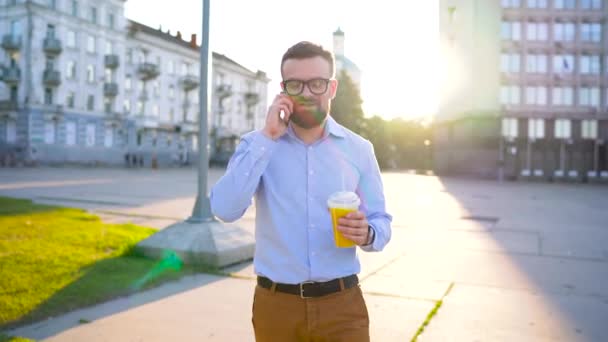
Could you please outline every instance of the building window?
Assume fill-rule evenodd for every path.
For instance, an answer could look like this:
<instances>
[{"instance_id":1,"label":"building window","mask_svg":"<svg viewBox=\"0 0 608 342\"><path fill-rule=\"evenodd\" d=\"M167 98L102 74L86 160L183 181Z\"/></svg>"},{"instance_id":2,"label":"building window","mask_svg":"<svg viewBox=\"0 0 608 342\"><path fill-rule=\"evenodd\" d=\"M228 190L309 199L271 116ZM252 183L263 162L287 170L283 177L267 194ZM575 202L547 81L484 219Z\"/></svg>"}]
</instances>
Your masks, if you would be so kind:
<instances>
[{"instance_id":1,"label":"building window","mask_svg":"<svg viewBox=\"0 0 608 342\"><path fill-rule=\"evenodd\" d=\"M573 23L555 23L554 26L554 40L557 41L574 41L575 37L575 24Z\"/></svg>"},{"instance_id":2,"label":"building window","mask_svg":"<svg viewBox=\"0 0 608 342\"><path fill-rule=\"evenodd\" d=\"M526 104L533 105L546 105L547 101L547 88L540 86L527 86L526 89Z\"/></svg>"},{"instance_id":3,"label":"building window","mask_svg":"<svg viewBox=\"0 0 608 342\"><path fill-rule=\"evenodd\" d=\"M152 114L154 117L158 117L159 115L159 106L158 104L154 104L152 108Z\"/></svg>"},{"instance_id":4,"label":"building window","mask_svg":"<svg viewBox=\"0 0 608 342\"><path fill-rule=\"evenodd\" d=\"M502 136L506 138L516 138L518 135L518 120L515 118L503 118L502 121Z\"/></svg>"},{"instance_id":5,"label":"building window","mask_svg":"<svg viewBox=\"0 0 608 342\"><path fill-rule=\"evenodd\" d=\"M95 124L90 123L86 125L86 129L85 134L86 132L86 140L85 142L87 147L91 147L95 145Z\"/></svg>"},{"instance_id":6,"label":"building window","mask_svg":"<svg viewBox=\"0 0 608 342\"><path fill-rule=\"evenodd\" d=\"M599 87L580 87L579 90L579 105L584 106L598 107L600 104L600 91Z\"/></svg>"},{"instance_id":7,"label":"building window","mask_svg":"<svg viewBox=\"0 0 608 342\"><path fill-rule=\"evenodd\" d=\"M547 0L527 0L527 7L530 8L547 8Z\"/></svg>"},{"instance_id":8,"label":"building window","mask_svg":"<svg viewBox=\"0 0 608 342\"><path fill-rule=\"evenodd\" d=\"M520 0L501 0L501 6L504 8L518 8L522 5L521 4Z\"/></svg>"},{"instance_id":9,"label":"building window","mask_svg":"<svg viewBox=\"0 0 608 342\"><path fill-rule=\"evenodd\" d=\"M112 83L113 81L113 73L112 69L106 68L105 69L105 76L104 81L107 83Z\"/></svg>"},{"instance_id":10,"label":"building window","mask_svg":"<svg viewBox=\"0 0 608 342\"><path fill-rule=\"evenodd\" d=\"M94 65L90 64L87 67L87 82L92 83L96 82L95 81L95 69Z\"/></svg>"},{"instance_id":11,"label":"building window","mask_svg":"<svg viewBox=\"0 0 608 342\"><path fill-rule=\"evenodd\" d=\"M186 64L185 62L181 64L181 74L182 76L186 76L188 71L188 67L187 62Z\"/></svg>"},{"instance_id":12,"label":"building window","mask_svg":"<svg viewBox=\"0 0 608 342\"><path fill-rule=\"evenodd\" d=\"M547 55L530 54L526 56L526 72L531 73L547 73L547 61L548 59Z\"/></svg>"},{"instance_id":13,"label":"building window","mask_svg":"<svg viewBox=\"0 0 608 342\"><path fill-rule=\"evenodd\" d=\"M142 101L140 100L141 101L137 101L137 106L136 110L138 115L144 115L144 105Z\"/></svg>"},{"instance_id":14,"label":"building window","mask_svg":"<svg viewBox=\"0 0 608 342\"><path fill-rule=\"evenodd\" d=\"M107 149L108 148L112 147L113 143L113 139L114 129L111 127L107 127L105 128L104 141L104 145Z\"/></svg>"},{"instance_id":15,"label":"building window","mask_svg":"<svg viewBox=\"0 0 608 342\"><path fill-rule=\"evenodd\" d=\"M504 40L508 40L519 41L521 38L521 23L517 22L503 21L501 25L501 35Z\"/></svg>"},{"instance_id":16,"label":"building window","mask_svg":"<svg viewBox=\"0 0 608 342\"><path fill-rule=\"evenodd\" d=\"M113 109L114 105L113 101L111 98L105 97L104 100L104 109L105 113L112 113L114 108Z\"/></svg>"},{"instance_id":17,"label":"building window","mask_svg":"<svg viewBox=\"0 0 608 342\"><path fill-rule=\"evenodd\" d=\"M66 145L70 146L74 146L76 143L76 123L72 121L68 121L67 123L66 121Z\"/></svg>"},{"instance_id":18,"label":"building window","mask_svg":"<svg viewBox=\"0 0 608 342\"><path fill-rule=\"evenodd\" d=\"M95 99L94 95L88 95L87 100L87 110L92 111L94 110L94 105Z\"/></svg>"},{"instance_id":19,"label":"building window","mask_svg":"<svg viewBox=\"0 0 608 342\"><path fill-rule=\"evenodd\" d=\"M528 23L527 30L527 39L530 41L547 41L548 39L548 27L547 23Z\"/></svg>"},{"instance_id":20,"label":"building window","mask_svg":"<svg viewBox=\"0 0 608 342\"><path fill-rule=\"evenodd\" d=\"M49 122L45 122L44 135L44 142L47 144L53 144L55 143L56 129L56 121L51 121Z\"/></svg>"},{"instance_id":21,"label":"building window","mask_svg":"<svg viewBox=\"0 0 608 342\"><path fill-rule=\"evenodd\" d=\"M91 7L90 10L90 21L95 24L97 24L97 8L95 7Z\"/></svg>"},{"instance_id":22,"label":"building window","mask_svg":"<svg viewBox=\"0 0 608 342\"><path fill-rule=\"evenodd\" d=\"M45 88L44 95L44 101L45 105L51 105L53 102L53 92L51 88Z\"/></svg>"},{"instance_id":23,"label":"building window","mask_svg":"<svg viewBox=\"0 0 608 342\"><path fill-rule=\"evenodd\" d=\"M155 80L153 84L153 92L154 96L160 96L160 82L159 80Z\"/></svg>"},{"instance_id":24,"label":"building window","mask_svg":"<svg viewBox=\"0 0 608 342\"><path fill-rule=\"evenodd\" d=\"M173 123L176 122L175 117L174 109L172 107L169 111L169 121Z\"/></svg>"},{"instance_id":25,"label":"building window","mask_svg":"<svg viewBox=\"0 0 608 342\"><path fill-rule=\"evenodd\" d=\"M569 74L573 73L574 69L574 55L555 55L553 61L553 71L558 74Z\"/></svg>"},{"instance_id":26,"label":"building window","mask_svg":"<svg viewBox=\"0 0 608 342\"><path fill-rule=\"evenodd\" d=\"M596 56L582 55L580 58L580 72L583 74L600 74L600 56L594 55Z\"/></svg>"},{"instance_id":27,"label":"building window","mask_svg":"<svg viewBox=\"0 0 608 342\"><path fill-rule=\"evenodd\" d=\"M66 42L67 47L74 48L76 47L76 32L69 30L67 33L67 44Z\"/></svg>"},{"instance_id":28,"label":"building window","mask_svg":"<svg viewBox=\"0 0 608 342\"><path fill-rule=\"evenodd\" d=\"M56 4L56 0L48 0L49 9L50 8L54 10L57 8Z\"/></svg>"},{"instance_id":29,"label":"building window","mask_svg":"<svg viewBox=\"0 0 608 342\"><path fill-rule=\"evenodd\" d=\"M131 64L133 61L133 52L132 48L128 48L126 52L126 59L127 63Z\"/></svg>"},{"instance_id":30,"label":"building window","mask_svg":"<svg viewBox=\"0 0 608 342\"><path fill-rule=\"evenodd\" d=\"M9 143L15 143L17 139L17 129L16 122L13 120L9 120L7 121L6 122L6 142Z\"/></svg>"},{"instance_id":31,"label":"building window","mask_svg":"<svg viewBox=\"0 0 608 342\"><path fill-rule=\"evenodd\" d=\"M192 145L192 150L194 151L198 151L198 136L194 135L190 136L193 138L191 139Z\"/></svg>"},{"instance_id":32,"label":"building window","mask_svg":"<svg viewBox=\"0 0 608 342\"><path fill-rule=\"evenodd\" d=\"M602 34L602 25L599 23L581 23L581 40L588 42L601 42Z\"/></svg>"},{"instance_id":33,"label":"building window","mask_svg":"<svg viewBox=\"0 0 608 342\"><path fill-rule=\"evenodd\" d=\"M75 93L72 91L70 91L66 97L66 104L68 108L74 108L75 106Z\"/></svg>"},{"instance_id":34,"label":"building window","mask_svg":"<svg viewBox=\"0 0 608 342\"><path fill-rule=\"evenodd\" d=\"M576 0L554 0L554 7L557 9L575 9L576 7Z\"/></svg>"},{"instance_id":35,"label":"building window","mask_svg":"<svg viewBox=\"0 0 608 342\"><path fill-rule=\"evenodd\" d=\"M115 17L114 13L108 13L107 18L107 24L109 28L114 29L115 27Z\"/></svg>"},{"instance_id":36,"label":"building window","mask_svg":"<svg viewBox=\"0 0 608 342\"><path fill-rule=\"evenodd\" d=\"M553 90L553 105L562 106L572 106L573 104L573 92L574 92L572 87L554 87Z\"/></svg>"},{"instance_id":37,"label":"building window","mask_svg":"<svg viewBox=\"0 0 608 342\"><path fill-rule=\"evenodd\" d=\"M69 79L75 79L76 75L76 62L71 60L67 62L66 69L66 78Z\"/></svg>"},{"instance_id":38,"label":"building window","mask_svg":"<svg viewBox=\"0 0 608 342\"><path fill-rule=\"evenodd\" d=\"M175 89L173 85L170 85L169 87L169 91L168 95L169 99L174 99L175 97Z\"/></svg>"},{"instance_id":39,"label":"building window","mask_svg":"<svg viewBox=\"0 0 608 342\"><path fill-rule=\"evenodd\" d=\"M90 53L95 53L96 49L96 38L93 36L89 35L87 38L87 52Z\"/></svg>"},{"instance_id":40,"label":"building window","mask_svg":"<svg viewBox=\"0 0 608 342\"><path fill-rule=\"evenodd\" d=\"M571 137L571 121L568 119L556 119L555 122L555 138L560 139L570 139Z\"/></svg>"},{"instance_id":41,"label":"building window","mask_svg":"<svg viewBox=\"0 0 608 342\"><path fill-rule=\"evenodd\" d=\"M123 102L123 109L124 113L130 113L131 109L131 100L127 99L126 98Z\"/></svg>"},{"instance_id":42,"label":"building window","mask_svg":"<svg viewBox=\"0 0 608 342\"><path fill-rule=\"evenodd\" d=\"M127 75L125 78L125 90L130 91L132 88L132 79L130 75Z\"/></svg>"},{"instance_id":43,"label":"building window","mask_svg":"<svg viewBox=\"0 0 608 342\"><path fill-rule=\"evenodd\" d=\"M515 105L520 103L520 92L521 90L519 86L510 85L505 85L501 86L501 103L507 105ZM238 112L240 112L240 101L239 104Z\"/></svg>"},{"instance_id":44,"label":"building window","mask_svg":"<svg viewBox=\"0 0 608 342\"><path fill-rule=\"evenodd\" d=\"M71 12L72 16L78 16L78 1L76 0L72 0L71 3Z\"/></svg>"},{"instance_id":45,"label":"building window","mask_svg":"<svg viewBox=\"0 0 608 342\"><path fill-rule=\"evenodd\" d=\"M169 60L168 63L168 74L170 75L174 75L175 73L175 64L173 60Z\"/></svg>"},{"instance_id":46,"label":"building window","mask_svg":"<svg viewBox=\"0 0 608 342\"><path fill-rule=\"evenodd\" d=\"M516 73L520 71L521 57L519 54L501 54L501 71L504 72Z\"/></svg>"},{"instance_id":47,"label":"building window","mask_svg":"<svg viewBox=\"0 0 608 342\"><path fill-rule=\"evenodd\" d=\"M590 139L594 140L597 139L598 135L598 125L597 120L582 120L581 125L581 135L583 139Z\"/></svg>"},{"instance_id":48,"label":"building window","mask_svg":"<svg viewBox=\"0 0 608 342\"><path fill-rule=\"evenodd\" d=\"M532 118L528 119L528 137L534 139L540 139L544 138L545 134L545 123L543 119L537 119Z\"/></svg>"},{"instance_id":49,"label":"building window","mask_svg":"<svg viewBox=\"0 0 608 342\"><path fill-rule=\"evenodd\" d=\"M137 83L137 88L140 93L144 91L144 83L140 80L138 80Z\"/></svg>"},{"instance_id":50,"label":"building window","mask_svg":"<svg viewBox=\"0 0 608 342\"><path fill-rule=\"evenodd\" d=\"M113 54L114 46L114 45L111 41L107 41L105 47L105 54L109 55Z\"/></svg>"}]
</instances>

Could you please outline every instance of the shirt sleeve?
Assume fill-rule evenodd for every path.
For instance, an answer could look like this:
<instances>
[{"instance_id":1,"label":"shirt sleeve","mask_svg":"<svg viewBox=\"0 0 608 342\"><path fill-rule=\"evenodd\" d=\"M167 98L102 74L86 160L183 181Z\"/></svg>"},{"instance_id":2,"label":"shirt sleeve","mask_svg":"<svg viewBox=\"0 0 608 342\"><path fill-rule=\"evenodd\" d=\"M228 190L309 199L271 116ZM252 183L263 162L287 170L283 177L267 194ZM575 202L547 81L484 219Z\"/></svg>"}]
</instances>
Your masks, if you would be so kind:
<instances>
[{"instance_id":1,"label":"shirt sleeve","mask_svg":"<svg viewBox=\"0 0 608 342\"><path fill-rule=\"evenodd\" d=\"M272 153L276 147L277 142L267 137L260 131L255 131L243 137L241 140L229 162L225 173L212 188L210 194L210 203L212 213L223 221L230 222L240 219L252 202L252 199L257 189L262 176L270 160Z\"/></svg>"},{"instance_id":2,"label":"shirt sleeve","mask_svg":"<svg viewBox=\"0 0 608 342\"><path fill-rule=\"evenodd\" d=\"M373 242L369 245L361 246L361 249L368 252L383 250L386 245L390 240L391 236L391 228L392 216L386 212L385 200L380 171L375 155L372 144L368 142L366 143L367 150L364 156L361 179L358 191L357 191L362 201L362 205L361 209L365 214L369 224L375 235Z\"/></svg>"}]
</instances>

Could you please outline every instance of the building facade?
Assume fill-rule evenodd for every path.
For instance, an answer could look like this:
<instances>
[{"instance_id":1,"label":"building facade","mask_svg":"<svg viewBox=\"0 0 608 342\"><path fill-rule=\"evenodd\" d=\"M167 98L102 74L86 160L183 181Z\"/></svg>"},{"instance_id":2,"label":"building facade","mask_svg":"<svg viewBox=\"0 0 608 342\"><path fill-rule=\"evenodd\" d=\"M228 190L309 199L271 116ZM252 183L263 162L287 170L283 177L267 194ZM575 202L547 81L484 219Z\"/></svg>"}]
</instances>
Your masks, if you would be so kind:
<instances>
[{"instance_id":1,"label":"building facade","mask_svg":"<svg viewBox=\"0 0 608 342\"><path fill-rule=\"evenodd\" d=\"M608 181L608 89L608 45L606 20L608 16L608 3L604 0L440 0L440 26L444 76L442 102L435 123L435 140L434 159L436 172L440 174L463 174L502 179L535 179L553 181Z\"/></svg>"},{"instance_id":2,"label":"building facade","mask_svg":"<svg viewBox=\"0 0 608 342\"><path fill-rule=\"evenodd\" d=\"M138 163L182 164L196 161L199 108L199 48L194 35L185 41L179 32L175 35L124 18L124 0L89 1L79 0L0 0L0 154L2 162L51 163L120 164L132 159ZM223 55L212 53L211 109L208 116L210 133L220 132L212 137L210 149L213 155L223 136L221 132L231 132L237 136L249 130L260 127L265 115L266 87L268 80L263 72L252 72ZM250 104L246 110L226 109L219 114L217 103L230 100ZM231 87L236 90L225 94L223 90ZM223 116L230 116L232 120L217 120ZM253 102L251 92L259 94Z\"/></svg>"},{"instance_id":3,"label":"building facade","mask_svg":"<svg viewBox=\"0 0 608 342\"><path fill-rule=\"evenodd\" d=\"M339 75L343 70L347 73L357 87L361 90L361 71L357 65L345 55L345 36L343 31L339 27L333 34L333 51L335 59L336 71L336 75Z\"/></svg>"}]
</instances>

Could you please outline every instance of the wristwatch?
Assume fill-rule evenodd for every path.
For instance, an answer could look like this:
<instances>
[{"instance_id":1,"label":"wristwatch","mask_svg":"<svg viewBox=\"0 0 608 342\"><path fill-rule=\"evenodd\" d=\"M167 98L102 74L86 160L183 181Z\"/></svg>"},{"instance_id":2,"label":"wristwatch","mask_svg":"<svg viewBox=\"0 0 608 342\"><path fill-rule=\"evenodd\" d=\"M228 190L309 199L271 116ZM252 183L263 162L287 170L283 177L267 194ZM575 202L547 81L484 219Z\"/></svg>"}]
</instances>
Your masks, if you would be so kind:
<instances>
[{"instance_id":1,"label":"wristwatch","mask_svg":"<svg viewBox=\"0 0 608 342\"><path fill-rule=\"evenodd\" d=\"M368 225L368 239L366 244L365 244L366 246L370 245L374 242L375 236L375 232L371 225Z\"/></svg>"}]
</instances>

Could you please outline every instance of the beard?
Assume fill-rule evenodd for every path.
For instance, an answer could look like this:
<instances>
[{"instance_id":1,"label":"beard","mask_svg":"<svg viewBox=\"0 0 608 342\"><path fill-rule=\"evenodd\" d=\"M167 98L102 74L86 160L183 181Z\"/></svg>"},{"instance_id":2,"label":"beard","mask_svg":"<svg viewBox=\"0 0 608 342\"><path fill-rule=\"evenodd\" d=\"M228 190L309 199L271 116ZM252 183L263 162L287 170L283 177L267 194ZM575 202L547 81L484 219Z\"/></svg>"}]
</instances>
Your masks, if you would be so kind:
<instances>
[{"instance_id":1,"label":"beard","mask_svg":"<svg viewBox=\"0 0 608 342\"><path fill-rule=\"evenodd\" d=\"M289 119L296 125L305 129L309 129L321 126L327 117L329 112L328 108L324 108L321 101L319 100L302 96L292 96L293 104L293 111Z\"/></svg>"}]
</instances>

